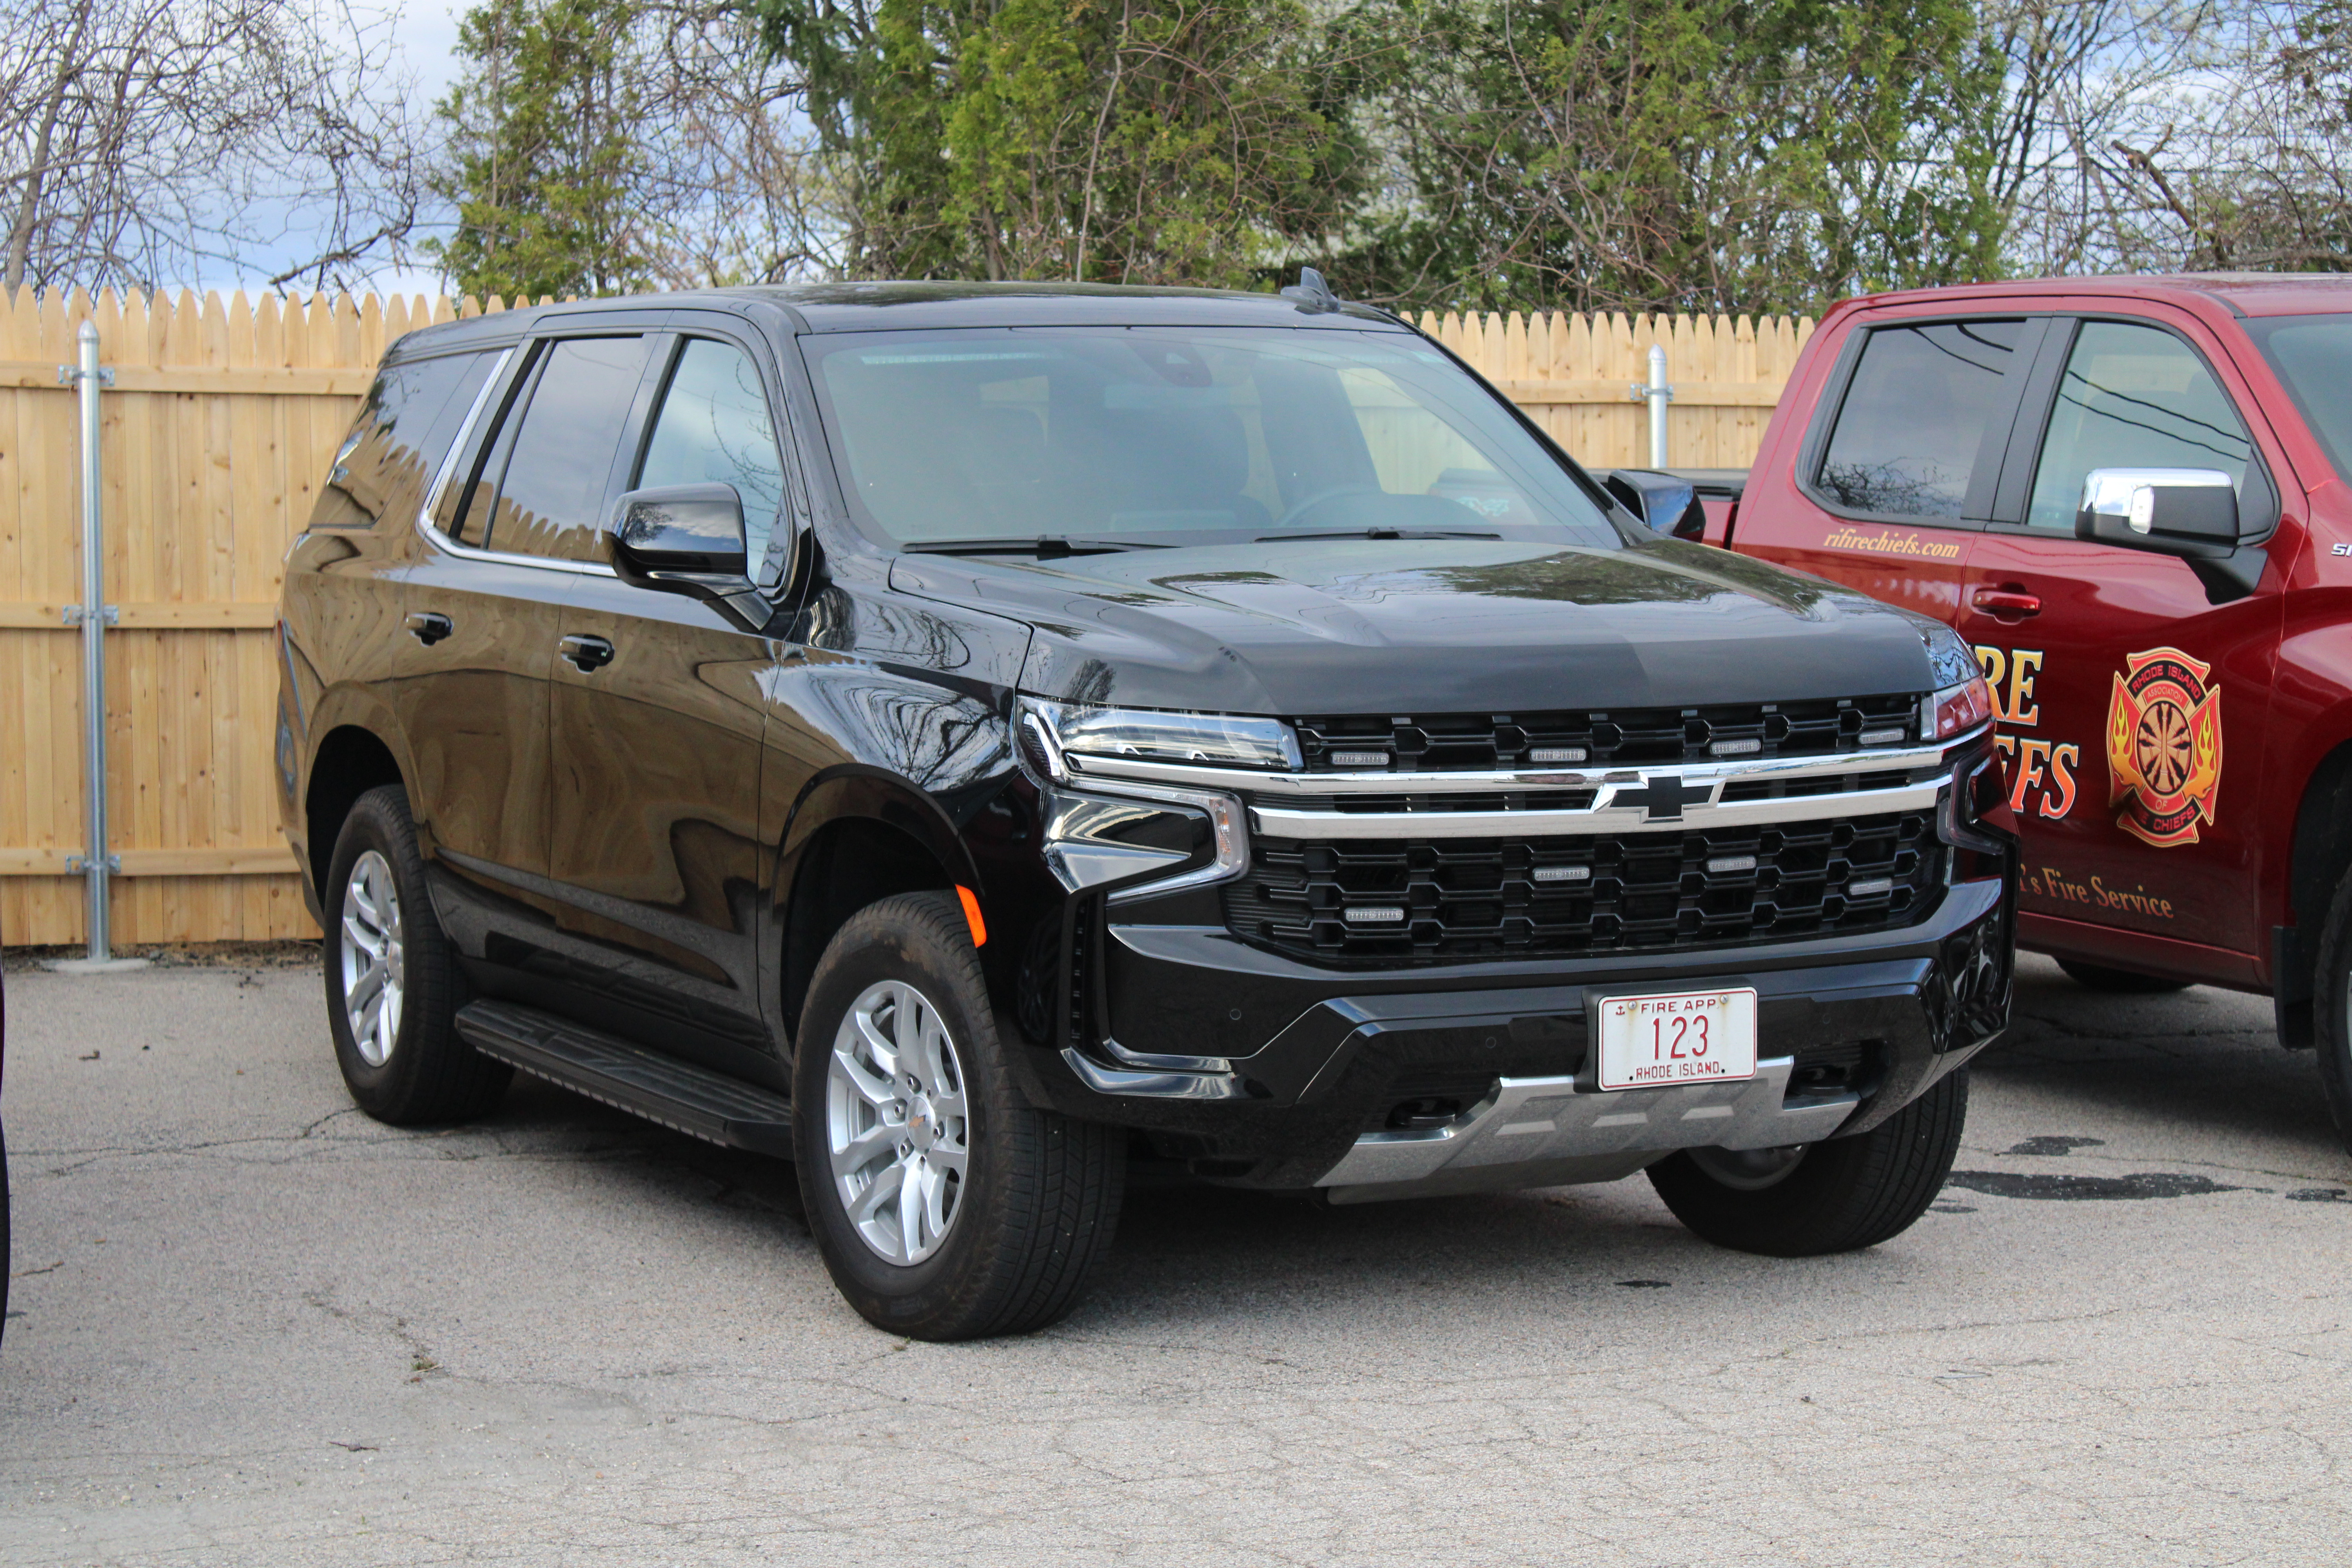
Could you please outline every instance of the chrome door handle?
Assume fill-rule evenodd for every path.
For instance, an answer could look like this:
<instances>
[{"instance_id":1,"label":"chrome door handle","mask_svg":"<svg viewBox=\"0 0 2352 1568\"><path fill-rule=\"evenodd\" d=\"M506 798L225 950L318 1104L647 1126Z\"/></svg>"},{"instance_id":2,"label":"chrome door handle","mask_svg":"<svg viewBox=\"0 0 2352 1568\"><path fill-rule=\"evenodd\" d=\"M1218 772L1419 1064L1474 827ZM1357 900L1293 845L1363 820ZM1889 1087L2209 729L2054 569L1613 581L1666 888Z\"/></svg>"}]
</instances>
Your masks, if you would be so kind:
<instances>
[{"instance_id":1,"label":"chrome door handle","mask_svg":"<svg viewBox=\"0 0 2352 1568\"><path fill-rule=\"evenodd\" d=\"M404 616L404 627L424 645L429 646L451 636L454 631L454 623L448 616L436 612L411 612Z\"/></svg>"},{"instance_id":2,"label":"chrome door handle","mask_svg":"<svg viewBox=\"0 0 2352 1568\"><path fill-rule=\"evenodd\" d=\"M571 634L560 638L559 648L562 656L584 673L593 671L612 662L615 655L614 647L606 638L591 635Z\"/></svg>"}]
</instances>

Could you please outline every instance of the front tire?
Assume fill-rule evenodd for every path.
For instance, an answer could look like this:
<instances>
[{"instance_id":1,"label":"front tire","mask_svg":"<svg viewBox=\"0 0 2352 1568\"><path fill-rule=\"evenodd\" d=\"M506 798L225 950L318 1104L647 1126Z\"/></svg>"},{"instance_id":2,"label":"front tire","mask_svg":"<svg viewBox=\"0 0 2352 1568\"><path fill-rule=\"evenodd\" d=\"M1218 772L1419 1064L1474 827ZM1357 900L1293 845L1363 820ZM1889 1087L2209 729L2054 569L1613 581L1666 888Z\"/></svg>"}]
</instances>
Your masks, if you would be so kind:
<instances>
[{"instance_id":1,"label":"front tire","mask_svg":"<svg viewBox=\"0 0 2352 1568\"><path fill-rule=\"evenodd\" d=\"M1117 1131L1029 1107L1012 1080L962 910L948 895L923 892L886 899L857 912L835 937L814 970L796 1039L794 1142L804 1208L827 1269L848 1303L876 1327L916 1339L950 1341L1032 1331L1063 1318L1079 1300L1090 1268L1110 1245L1124 1189L1125 1140Z\"/></svg>"},{"instance_id":2,"label":"front tire","mask_svg":"<svg viewBox=\"0 0 2352 1568\"><path fill-rule=\"evenodd\" d=\"M323 951L327 1005L338 1062L352 1099L370 1117L396 1126L466 1121L493 1110L511 1079L513 1069L479 1054L457 1034L453 1021L460 1000L460 978L454 952L440 928L426 890L423 863L404 790L384 784L360 795L340 830L321 901L329 923Z\"/></svg>"},{"instance_id":3,"label":"front tire","mask_svg":"<svg viewBox=\"0 0 2352 1568\"><path fill-rule=\"evenodd\" d=\"M1968 1075L1964 1068L1948 1075L1871 1131L1806 1147L1801 1157L1772 1159L1773 1151L1743 1157L1722 1151L1681 1152L1648 1167L1652 1184L1677 1218L1697 1236L1725 1247L1778 1257L1811 1257L1854 1250L1884 1242L1907 1228L1939 1194L1958 1152L1965 1121Z\"/></svg>"},{"instance_id":4,"label":"front tire","mask_svg":"<svg viewBox=\"0 0 2352 1568\"><path fill-rule=\"evenodd\" d=\"M2173 993L2186 988L2192 983L2187 980L2149 975L2071 959L2058 959L2057 963L2062 971L2077 984L2093 990L2119 994L2147 994Z\"/></svg>"},{"instance_id":5,"label":"front tire","mask_svg":"<svg viewBox=\"0 0 2352 1568\"><path fill-rule=\"evenodd\" d=\"M2348 878L2336 890L2322 929L2313 975L2317 1066L2331 1115L2347 1151L2352 1151L2352 878Z\"/></svg>"}]
</instances>

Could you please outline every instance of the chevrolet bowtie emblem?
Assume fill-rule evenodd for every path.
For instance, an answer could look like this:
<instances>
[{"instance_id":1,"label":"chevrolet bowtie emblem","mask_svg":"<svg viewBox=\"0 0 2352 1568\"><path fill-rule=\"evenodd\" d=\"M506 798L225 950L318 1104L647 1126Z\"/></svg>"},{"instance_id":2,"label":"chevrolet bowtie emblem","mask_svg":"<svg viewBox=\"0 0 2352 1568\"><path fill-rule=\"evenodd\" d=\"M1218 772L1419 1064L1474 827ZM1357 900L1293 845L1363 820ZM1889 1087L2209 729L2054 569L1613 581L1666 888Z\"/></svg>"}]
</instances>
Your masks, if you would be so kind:
<instances>
[{"instance_id":1,"label":"chevrolet bowtie emblem","mask_svg":"<svg viewBox=\"0 0 2352 1568\"><path fill-rule=\"evenodd\" d=\"M1712 784L1685 785L1679 775L1653 775L1639 786L1618 786L1610 801L1611 807L1644 806L1648 820L1681 818L1685 805L1706 803L1714 793Z\"/></svg>"}]
</instances>

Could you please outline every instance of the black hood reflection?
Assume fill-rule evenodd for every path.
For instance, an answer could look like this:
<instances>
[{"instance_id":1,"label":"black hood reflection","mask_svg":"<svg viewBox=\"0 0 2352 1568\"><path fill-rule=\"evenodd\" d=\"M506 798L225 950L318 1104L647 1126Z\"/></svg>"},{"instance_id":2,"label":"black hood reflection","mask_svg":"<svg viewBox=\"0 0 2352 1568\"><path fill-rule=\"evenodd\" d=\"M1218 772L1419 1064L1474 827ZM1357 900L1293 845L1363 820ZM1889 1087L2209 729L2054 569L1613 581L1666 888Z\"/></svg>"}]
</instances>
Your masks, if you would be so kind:
<instances>
[{"instance_id":1,"label":"black hood reflection","mask_svg":"<svg viewBox=\"0 0 2352 1568\"><path fill-rule=\"evenodd\" d=\"M1701 546L1666 540L1608 551L1521 541L1346 540L1206 546L1062 559L900 557L891 572L893 588L1025 622L1034 630L1020 684L1039 696L1155 707L1264 713L1503 711L1784 700L1925 689L1932 683L1920 618L1822 581Z\"/></svg>"}]
</instances>

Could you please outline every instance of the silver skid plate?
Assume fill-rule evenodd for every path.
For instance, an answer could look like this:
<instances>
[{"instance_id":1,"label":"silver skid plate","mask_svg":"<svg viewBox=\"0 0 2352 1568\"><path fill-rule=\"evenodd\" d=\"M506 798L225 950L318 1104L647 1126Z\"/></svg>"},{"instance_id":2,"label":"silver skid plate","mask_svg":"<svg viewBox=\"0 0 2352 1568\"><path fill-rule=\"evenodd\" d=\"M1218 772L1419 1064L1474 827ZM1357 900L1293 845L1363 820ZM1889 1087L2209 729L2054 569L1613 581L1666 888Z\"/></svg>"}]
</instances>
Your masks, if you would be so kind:
<instances>
[{"instance_id":1,"label":"silver skid plate","mask_svg":"<svg viewBox=\"0 0 2352 1568\"><path fill-rule=\"evenodd\" d=\"M1318 1184L1335 1203L1618 1179L1673 1151L1693 1147L1758 1149L1818 1142L1834 1132L1858 1105L1858 1096L1846 1090L1790 1100L1786 1092L1794 1058L1760 1059L1753 1079L1609 1092L1579 1091L1572 1078L1501 1079L1494 1094L1443 1127L1421 1131L1369 1132Z\"/></svg>"}]
</instances>

